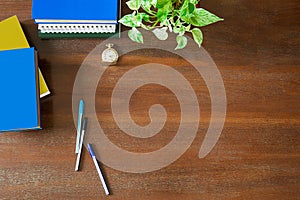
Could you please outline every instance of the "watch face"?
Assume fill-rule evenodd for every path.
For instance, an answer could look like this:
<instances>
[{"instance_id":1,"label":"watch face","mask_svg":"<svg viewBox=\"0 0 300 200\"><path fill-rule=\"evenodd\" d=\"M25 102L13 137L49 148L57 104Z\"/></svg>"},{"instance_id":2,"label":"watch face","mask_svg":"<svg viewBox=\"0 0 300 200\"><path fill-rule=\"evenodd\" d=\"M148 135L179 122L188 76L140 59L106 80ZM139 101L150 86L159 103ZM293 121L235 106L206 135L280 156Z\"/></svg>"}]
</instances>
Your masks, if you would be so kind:
<instances>
[{"instance_id":1,"label":"watch face","mask_svg":"<svg viewBox=\"0 0 300 200\"><path fill-rule=\"evenodd\" d=\"M117 52L113 49L111 48L107 48L109 49L104 50L102 54L102 61L107 62L116 62L118 58L118 56Z\"/></svg>"}]
</instances>

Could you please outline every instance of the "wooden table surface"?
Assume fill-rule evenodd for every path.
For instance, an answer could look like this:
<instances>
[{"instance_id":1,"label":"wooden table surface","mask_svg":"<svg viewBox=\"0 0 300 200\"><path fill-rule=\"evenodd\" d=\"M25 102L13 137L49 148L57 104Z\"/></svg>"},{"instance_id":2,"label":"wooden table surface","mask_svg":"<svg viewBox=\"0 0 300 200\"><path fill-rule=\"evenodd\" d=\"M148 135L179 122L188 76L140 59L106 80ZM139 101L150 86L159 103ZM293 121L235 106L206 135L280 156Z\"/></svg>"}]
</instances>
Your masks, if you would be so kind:
<instances>
[{"instance_id":1,"label":"wooden table surface","mask_svg":"<svg viewBox=\"0 0 300 200\"><path fill-rule=\"evenodd\" d=\"M209 125L210 113L210 98L206 85L201 76L195 76L195 72L191 67L175 58L170 54L163 54L157 50L137 51L120 59L119 67L108 68L98 85L96 100L96 107L98 119L109 138L123 148L133 152L146 152L158 149L167 144L176 133L180 119L180 108L174 94L164 87L156 85L147 85L136 92L132 97L130 109L133 120L140 125L145 125L150 122L148 111L150 105L159 103L165 106L168 114L166 126L156 137L145 139L136 139L122 132L112 117L110 106L110 97L117 80L127 71L138 65L155 60L172 67L182 73L191 83L199 100L200 113L201 117L196 138L184 154L177 160L168 166L156 171L145 173L127 173L101 164L112 195L106 198L92 161L88 155L88 151L84 148L82 163L80 172L74 172L75 155L74 150L76 131L73 120L72 105L72 93L76 74L85 58L103 39L74 39L40 40L37 35L37 28L31 19L31 1L20 0L10 1L0 0L0 20L17 14L29 42L39 51L39 65L52 92L50 96L41 99L41 109L43 130L15 133L0 133L0 199L123 199L280 199L300 199L300 57L300 3L295 0L278 1L270 0L259 1L233 0L203 0L202 6L224 18L224 22L203 28L204 36L203 46L214 60L223 78L227 99L227 112L223 131L215 147L205 158L199 159L198 152Z\"/></svg>"}]
</instances>

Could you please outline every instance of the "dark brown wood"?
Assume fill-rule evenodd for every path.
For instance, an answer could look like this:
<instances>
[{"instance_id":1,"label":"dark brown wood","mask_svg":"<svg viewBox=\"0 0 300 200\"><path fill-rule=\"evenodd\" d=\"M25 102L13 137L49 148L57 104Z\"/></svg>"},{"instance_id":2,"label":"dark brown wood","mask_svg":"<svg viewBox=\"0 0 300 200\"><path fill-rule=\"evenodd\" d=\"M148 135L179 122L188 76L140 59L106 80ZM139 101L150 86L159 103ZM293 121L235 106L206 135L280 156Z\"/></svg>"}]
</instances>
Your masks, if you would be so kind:
<instances>
[{"instance_id":1,"label":"dark brown wood","mask_svg":"<svg viewBox=\"0 0 300 200\"><path fill-rule=\"evenodd\" d=\"M207 88L201 77L196 77L194 71L187 64L168 54L162 54L157 51L134 52L120 59L121 68L114 67L107 70L99 83L96 97L98 118L109 138L123 148L135 152L146 152L158 149L170 141L176 132L180 118L180 109L175 97L168 89L155 85L148 85L137 91L132 98L130 109L133 118L140 126L149 123L148 110L149 106L158 101L165 106L169 114L168 121L161 134L147 140L136 139L122 133L112 117L110 106L110 96L117 80L127 71L143 61L147 63L156 60L173 67L185 75L190 81L198 96L201 109L201 117L199 131L190 148L176 161L169 166L158 171L142 174L120 172L104 165L102 167L112 193L110 199L230 199L300 199L300 77L300 3L295 0L278 1L270 0L258 1L226 0L202 1L202 6L224 18L224 22L203 28L204 36L204 46L216 63L224 80L227 98L227 113L225 125L221 137L212 152L203 159L198 159L199 148L209 124L210 114L210 100ZM0 199L97 199L106 198L95 169L86 149L84 149L81 171L74 173L75 156L74 151L76 133L72 113L72 90L77 71L84 59L93 48L103 40L99 39L74 39L40 40L37 35L37 28L31 19L31 0L8 1L0 0L0 20L17 14L31 46L36 47L39 53L39 65L52 92L51 96L41 99L41 107L43 130L17 133L0 133Z\"/></svg>"}]
</instances>

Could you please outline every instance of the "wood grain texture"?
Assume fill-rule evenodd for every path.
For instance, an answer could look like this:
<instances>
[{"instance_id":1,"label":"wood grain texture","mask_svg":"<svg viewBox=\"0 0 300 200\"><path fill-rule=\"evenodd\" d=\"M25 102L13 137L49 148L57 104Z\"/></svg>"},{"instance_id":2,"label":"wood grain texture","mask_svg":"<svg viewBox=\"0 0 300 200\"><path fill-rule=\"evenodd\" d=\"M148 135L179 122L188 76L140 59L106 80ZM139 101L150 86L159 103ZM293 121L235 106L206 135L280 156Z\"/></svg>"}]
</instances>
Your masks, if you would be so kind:
<instances>
[{"instance_id":1,"label":"wood grain texture","mask_svg":"<svg viewBox=\"0 0 300 200\"><path fill-rule=\"evenodd\" d=\"M208 127L210 116L210 97L204 81L182 62L168 54L163 55L155 51L136 52L120 60L121 68L109 68L99 83L96 97L98 118L109 138L115 143L125 149L136 152L147 152L160 148L171 140L177 129L180 117L180 110L175 97L168 89L155 85L144 87L137 91L132 98L130 109L133 118L137 124L144 125L149 123L148 107L158 101L168 109L168 121L161 134L147 140L139 140L122 133L113 119L109 105L111 93L118 78L126 71L139 64L141 59L145 62L157 60L172 66L187 77L197 94L201 111L200 127L197 136L189 149L176 161L169 166L154 172L142 174L124 173L102 165L107 180L112 193L110 197L105 196L95 169L86 149L84 149L81 171L74 173L75 156L74 151L76 132L73 120L72 109L72 90L77 71L87 54L103 40L95 39L39 40L36 27L31 19L31 1L20 0L8 1L0 0L0 20L17 14L31 46L36 47L39 53L39 65L53 94L41 100L41 107L43 130L17 133L0 133L0 199L112 199L118 200L151 199L190 199L300 199L300 191L300 57L300 3L295 0L278 1L270 0L259 1L233 0L202 1L202 6L224 18L224 22L204 28L204 46L216 63L224 80L227 98L227 112L225 125L221 137L212 152L202 160L198 158L199 148ZM128 12L123 2L124 13Z\"/></svg>"}]
</instances>

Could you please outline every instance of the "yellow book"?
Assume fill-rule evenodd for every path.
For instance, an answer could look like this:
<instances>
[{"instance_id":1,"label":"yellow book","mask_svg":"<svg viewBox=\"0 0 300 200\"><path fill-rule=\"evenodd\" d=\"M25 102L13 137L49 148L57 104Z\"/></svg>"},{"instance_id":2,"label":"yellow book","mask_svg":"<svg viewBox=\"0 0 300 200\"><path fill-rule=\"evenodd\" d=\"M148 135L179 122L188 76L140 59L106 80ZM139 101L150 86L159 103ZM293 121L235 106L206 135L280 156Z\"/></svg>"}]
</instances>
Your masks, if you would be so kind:
<instances>
[{"instance_id":1,"label":"yellow book","mask_svg":"<svg viewBox=\"0 0 300 200\"><path fill-rule=\"evenodd\" d=\"M23 48L30 48L29 43L28 43L17 16L13 16L0 22L0 50L7 50ZM39 71L39 77L40 93L40 97L43 97L49 94L50 94L50 92L45 81L43 76L40 70Z\"/></svg>"}]
</instances>

